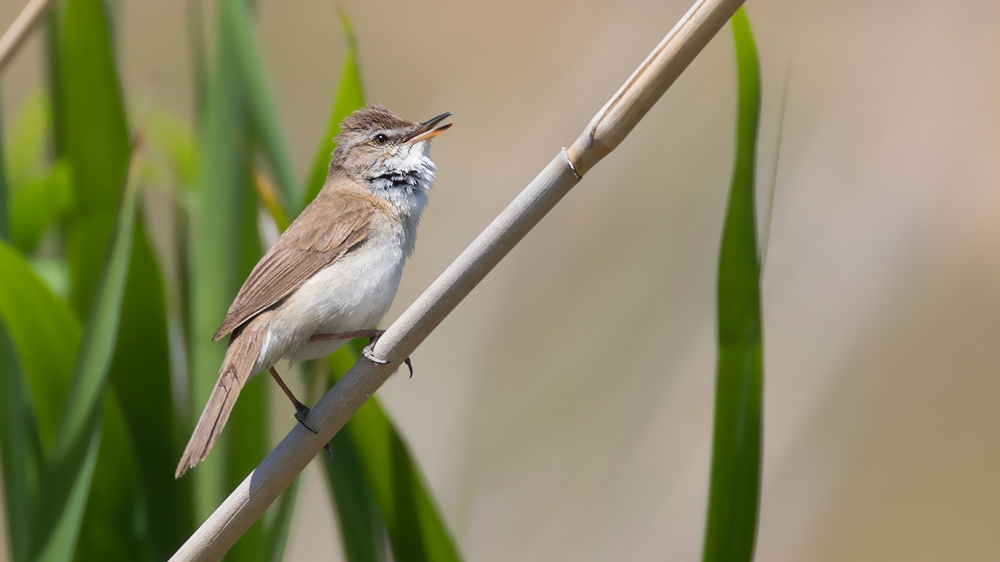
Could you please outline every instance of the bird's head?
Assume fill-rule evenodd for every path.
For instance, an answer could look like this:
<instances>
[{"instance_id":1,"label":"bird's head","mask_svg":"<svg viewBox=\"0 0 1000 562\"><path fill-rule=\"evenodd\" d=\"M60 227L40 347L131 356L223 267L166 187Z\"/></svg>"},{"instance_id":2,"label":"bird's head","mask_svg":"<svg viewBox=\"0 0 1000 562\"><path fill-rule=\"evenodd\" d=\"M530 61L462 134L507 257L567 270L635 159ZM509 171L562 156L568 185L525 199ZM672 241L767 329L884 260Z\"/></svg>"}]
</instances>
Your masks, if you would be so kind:
<instances>
[{"instance_id":1,"label":"bird's head","mask_svg":"<svg viewBox=\"0 0 1000 562\"><path fill-rule=\"evenodd\" d=\"M393 203L405 213L413 206L418 214L426 202L426 191L432 187L436 168L429 156L429 140L449 128L451 124L436 126L452 114L445 113L420 123L409 121L401 118L382 105L374 104L358 110L344 119L340 126L340 132L334 140L337 144L330 165L330 173L340 170L352 179L367 186L373 193Z\"/></svg>"}]
</instances>

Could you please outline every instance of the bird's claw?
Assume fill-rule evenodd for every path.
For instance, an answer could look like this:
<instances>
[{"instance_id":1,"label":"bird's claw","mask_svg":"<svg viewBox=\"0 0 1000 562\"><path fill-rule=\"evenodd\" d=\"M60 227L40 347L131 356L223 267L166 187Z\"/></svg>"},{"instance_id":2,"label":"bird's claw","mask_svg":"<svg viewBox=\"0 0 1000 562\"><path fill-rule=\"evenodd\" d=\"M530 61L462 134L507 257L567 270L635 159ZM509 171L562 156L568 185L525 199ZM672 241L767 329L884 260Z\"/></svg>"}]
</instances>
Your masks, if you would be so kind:
<instances>
[{"instance_id":1,"label":"bird's claw","mask_svg":"<svg viewBox=\"0 0 1000 562\"><path fill-rule=\"evenodd\" d=\"M305 420L311 410L307 407L303 406L302 408L298 409L294 415L297 421L304 427L313 433L318 435L318 432L307 424Z\"/></svg>"},{"instance_id":2,"label":"bird's claw","mask_svg":"<svg viewBox=\"0 0 1000 562\"><path fill-rule=\"evenodd\" d=\"M389 361L378 358L374 356L372 350L374 343L374 341L364 348L363 353L364 357L373 362L380 365L384 365L389 363Z\"/></svg>"},{"instance_id":3,"label":"bird's claw","mask_svg":"<svg viewBox=\"0 0 1000 562\"><path fill-rule=\"evenodd\" d=\"M373 351L374 346L378 339L378 336L370 338L370 343L364 348L362 353L364 357L376 364L383 365L390 363L390 361L378 358L374 356ZM409 377L412 378L414 373L410 357L407 357L404 361L409 370Z\"/></svg>"}]
</instances>

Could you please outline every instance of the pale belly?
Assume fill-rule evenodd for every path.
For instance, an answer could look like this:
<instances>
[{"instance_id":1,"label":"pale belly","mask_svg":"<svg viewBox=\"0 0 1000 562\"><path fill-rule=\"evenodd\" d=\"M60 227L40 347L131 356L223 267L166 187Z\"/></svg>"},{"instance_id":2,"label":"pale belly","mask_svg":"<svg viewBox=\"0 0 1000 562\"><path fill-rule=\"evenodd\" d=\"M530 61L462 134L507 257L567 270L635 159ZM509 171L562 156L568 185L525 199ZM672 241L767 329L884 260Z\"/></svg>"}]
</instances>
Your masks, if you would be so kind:
<instances>
[{"instance_id":1,"label":"pale belly","mask_svg":"<svg viewBox=\"0 0 1000 562\"><path fill-rule=\"evenodd\" d=\"M309 338L316 334L347 332L373 328L388 310L397 292L405 259L402 245L389 244L377 249L364 248L349 253L311 278L276 309L276 315L268 329L268 333L258 358L258 369L264 369L285 358L292 363L326 356L345 344L347 340L309 342Z\"/></svg>"}]
</instances>

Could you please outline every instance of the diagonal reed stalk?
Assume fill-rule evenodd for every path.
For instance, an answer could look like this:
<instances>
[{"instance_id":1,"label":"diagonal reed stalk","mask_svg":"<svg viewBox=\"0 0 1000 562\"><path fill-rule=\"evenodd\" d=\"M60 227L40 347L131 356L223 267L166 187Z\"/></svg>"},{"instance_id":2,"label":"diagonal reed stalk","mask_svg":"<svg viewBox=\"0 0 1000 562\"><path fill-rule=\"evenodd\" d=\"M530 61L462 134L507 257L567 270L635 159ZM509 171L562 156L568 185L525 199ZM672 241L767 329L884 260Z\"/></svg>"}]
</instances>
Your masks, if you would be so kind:
<instances>
[{"instance_id":1,"label":"diagonal reed stalk","mask_svg":"<svg viewBox=\"0 0 1000 562\"><path fill-rule=\"evenodd\" d=\"M0 73L2 73L6 66L21 46L26 41L35 25L40 22L42 17L53 2L53 0L31 0L0 39Z\"/></svg>"},{"instance_id":2,"label":"diagonal reed stalk","mask_svg":"<svg viewBox=\"0 0 1000 562\"><path fill-rule=\"evenodd\" d=\"M355 413L447 315L601 158L612 152L741 5L744 0L698 0L596 116L568 150L562 150L514 200L378 340L373 354L391 361L385 366L361 359L314 407L307 422L320 432L316 435L297 425L215 511L173 556L172 561L218 561Z\"/></svg>"}]
</instances>

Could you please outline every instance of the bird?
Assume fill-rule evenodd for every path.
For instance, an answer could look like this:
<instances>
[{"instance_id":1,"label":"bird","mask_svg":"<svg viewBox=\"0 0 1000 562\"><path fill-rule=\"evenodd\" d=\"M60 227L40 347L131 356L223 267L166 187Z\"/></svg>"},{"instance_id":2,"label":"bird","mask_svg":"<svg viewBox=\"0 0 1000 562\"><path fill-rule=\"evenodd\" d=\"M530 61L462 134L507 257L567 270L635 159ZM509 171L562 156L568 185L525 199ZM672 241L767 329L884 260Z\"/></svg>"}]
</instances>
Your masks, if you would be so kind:
<instances>
[{"instance_id":1,"label":"bird","mask_svg":"<svg viewBox=\"0 0 1000 562\"><path fill-rule=\"evenodd\" d=\"M294 417L311 431L305 420L310 409L295 398L273 366L284 358L291 364L328 355L354 337L370 337L363 356L377 363L387 363L372 354L373 345L381 331L373 329L388 310L397 292L405 262L414 250L418 223L426 206L437 168L429 157L430 140L452 125L437 125L452 115L449 111L423 122L407 121L380 104L371 104L348 115L341 124L323 188L281 235L254 267L230 306L214 340L231 335L216 384L177 466L176 479L206 458L224 426L243 386L251 376L267 369L297 409Z\"/></svg>"}]
</instances>

